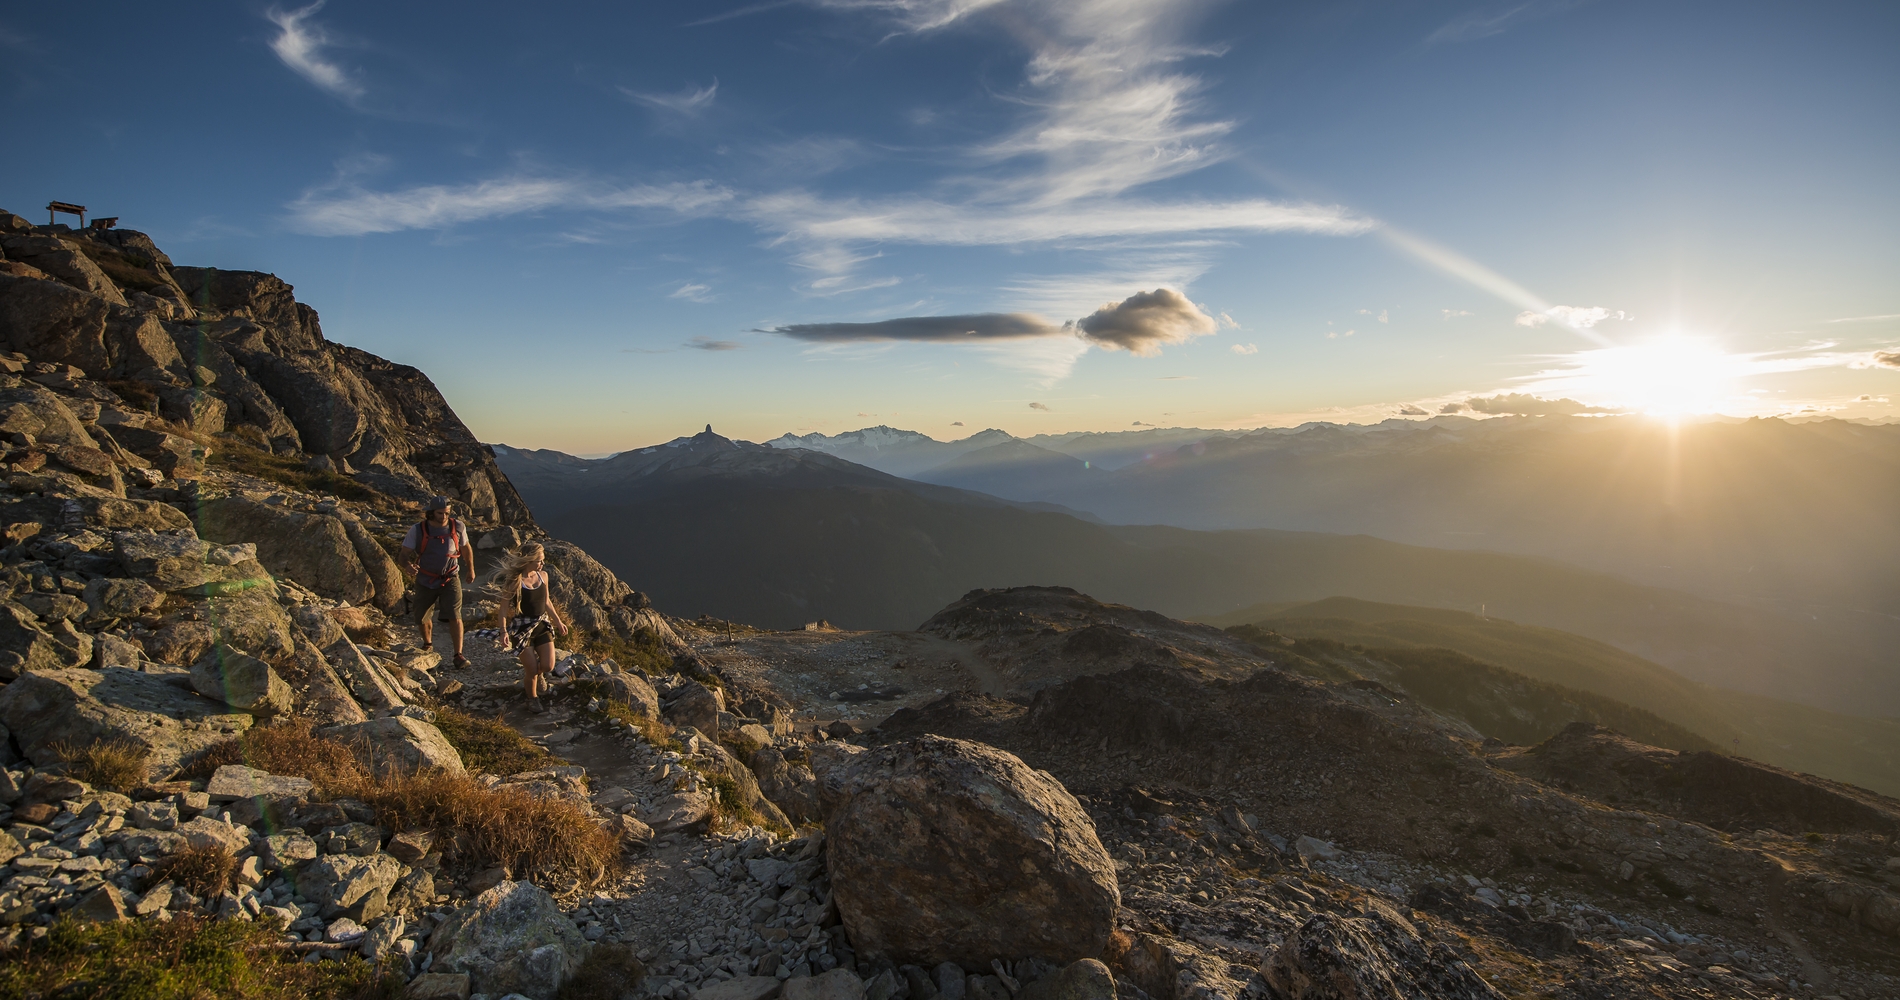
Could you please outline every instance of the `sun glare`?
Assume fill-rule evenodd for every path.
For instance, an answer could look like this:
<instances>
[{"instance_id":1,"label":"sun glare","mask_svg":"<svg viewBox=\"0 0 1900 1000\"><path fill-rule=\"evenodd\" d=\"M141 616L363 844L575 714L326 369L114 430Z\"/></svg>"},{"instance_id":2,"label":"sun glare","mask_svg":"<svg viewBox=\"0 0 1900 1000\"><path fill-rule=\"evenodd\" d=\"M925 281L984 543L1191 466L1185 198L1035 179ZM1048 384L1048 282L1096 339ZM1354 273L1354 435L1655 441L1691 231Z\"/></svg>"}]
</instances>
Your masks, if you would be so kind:
<instances>
[{"instance_id":1,"label":"sun glare","mask_svg":"<svg viewBox=\"0 0 1900 1000\"><path fill-rule=\"evenodd\" d=\"M1675 336L1639 344L1614 346L1583 351L1566 357L1567 366L1538 373L1526 390L1545 395L1556 392L1594 404L1665 416L1712 413L1735 394L1737 380L1748 368L1748 357L1729 354L1706 340Z\"/></svg>"}]
</instances>

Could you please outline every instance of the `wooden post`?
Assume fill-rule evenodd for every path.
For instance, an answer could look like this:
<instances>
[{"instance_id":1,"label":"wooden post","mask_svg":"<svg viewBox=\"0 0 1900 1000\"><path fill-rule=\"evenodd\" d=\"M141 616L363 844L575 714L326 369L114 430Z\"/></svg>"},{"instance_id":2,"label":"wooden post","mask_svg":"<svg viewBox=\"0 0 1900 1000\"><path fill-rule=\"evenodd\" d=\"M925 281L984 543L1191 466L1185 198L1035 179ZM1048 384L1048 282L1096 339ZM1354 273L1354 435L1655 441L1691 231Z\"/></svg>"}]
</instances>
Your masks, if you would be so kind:
<instances>
[{"instance_id":1,"label":"wooden post","mask_svg":"<svg viewBox=\"0 0 1900 1000\"><path fill-rule=\"evenodd\" d=\"M76 215L80 218L82 230L85 227L86 206L56 201L50 201L47 207L49 214L49 227L56 224L56 214L63 213Z\"/></svg>"}]
</instances>

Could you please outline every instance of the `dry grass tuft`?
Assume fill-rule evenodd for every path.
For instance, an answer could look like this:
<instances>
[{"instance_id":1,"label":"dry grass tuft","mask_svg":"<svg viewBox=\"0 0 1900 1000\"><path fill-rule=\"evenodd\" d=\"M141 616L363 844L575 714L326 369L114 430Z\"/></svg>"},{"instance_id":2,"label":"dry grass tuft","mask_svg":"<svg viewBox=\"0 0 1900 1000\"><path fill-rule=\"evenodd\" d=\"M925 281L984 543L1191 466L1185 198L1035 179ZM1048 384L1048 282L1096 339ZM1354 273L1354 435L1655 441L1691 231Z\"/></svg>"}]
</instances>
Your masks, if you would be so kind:
<instances>
[{"instance_id":1,"label":"dry grass tuft","mask_svg":"<svg viewBox=\"0 0 1900 1000\"><path fill-rule=\"evenodd\" d=\"M231 877L238 864L234 854L226 847L187 847L152 863L152 884L168 879L202 898L215 899L231 886Z\"/></svg>"},{"instance_id":2,"label":"dry grass tuft","mask_svg":"<svg viewBox=\"0 0 1900 1000\"><path fill-rule=\"evenodd\" d=\"M520 734L499 717L485 718L450 707L439 705L433 709L436 714L435 724L461 756L465 767L472 771L505 776L568 763Z\"/></svg>"},{"instance_id":3,"label":"dry grass tuft","mask_svg":"<svg viewBox=\"0 0 1900 1000\"><path fill-rule=\"evenodd\" d=\"M300 962L296 953L276 948L278 932L272 922L206 921L182 917L166 922L81 923L67 918L55 923L46 939L0 962L0 996L81 1000L120 998L158 1000L396 1000L404 984L399 975L381 973L357 956L314 964Z\"/></svg>"},{"instance_id":4,"label":"dry grass tuft","mask_svg":"<svg viewBox=\"0 0 1900 1000\"><path fill-rule=\"evenodd\" d=\"M82 748L63 743L51 747L54 754L67 764L68 775L89 785L123 793L145 784L148 778L149 753L143 748L128 742L113 740L91 744Z\"/></svg>"},{"instance_id":5,"label":"dry grass tuft","mask_svg":"<svg viewBox=\"0 0 1900 1000\"><path fill-rule=\"evenodd\" d=\"M479 867L502 866L515 876L544 882L575 878L588 885L598 884L617 872L620 845L617 835L599 825L580 805L566 800L540 798L520 789L503 786L489 789L467 774L436 773L407 776L392 774L370 779L351 789L350 795L374 808L379 824L392 829L425 829L464 833L471 860Z\"/></svg>"},{"instance_id":6,"label":"dry grass tuft","mask_svg":"<svg viewBox=\"0 0 1900 1000\"><path fill-rule=\"evenodd\" d=\"M628 944L602 943L592 947L584 964L562 987L558 1000L617 1000L633 992L633 987L646 975L646 968Z\"/></svg>"},{"instance_id":7,"label":"dry grass tuft","mask_svg":"<svg viewBox=\"0 0 1900 1000\"><path fill-rule=\"evenodd\" d=\"M479 867L504 866L516 876L546 881L564 878L594 883L614 873L620 851L617 836L599 826L582 807L569 801L540 799L520 789L486 787L469 773L372 774L347 744L315 736L308 721L295 720L252 730L207 752L193 770L206 776L223 764L245 764L274 774L309 778L320 798L355 798L375 809L378 825L393 829L427 829L446 834L460 830L469 849L463 859ZM563 763L498 720L481 719L450 709L437 709L437 723L471 769L510 774Z\"/></svg>"},{"instance_id":8,"label":"dry grass tuft","mask_svg":"<svg viewBox=\"0 0 1900 1000\"><path fill-rule=\"evenodd\" d=\"M273 774L308 778L316 785L319 794L343 794L336 789L353 786L370 776L352 749L342 743L317 737L310 721L292 718L274 725L253 728L241 736L210 747L186 772L189 777L210 777L221 765L238 764L263 770Z\"/></svg>"}]
</instances>

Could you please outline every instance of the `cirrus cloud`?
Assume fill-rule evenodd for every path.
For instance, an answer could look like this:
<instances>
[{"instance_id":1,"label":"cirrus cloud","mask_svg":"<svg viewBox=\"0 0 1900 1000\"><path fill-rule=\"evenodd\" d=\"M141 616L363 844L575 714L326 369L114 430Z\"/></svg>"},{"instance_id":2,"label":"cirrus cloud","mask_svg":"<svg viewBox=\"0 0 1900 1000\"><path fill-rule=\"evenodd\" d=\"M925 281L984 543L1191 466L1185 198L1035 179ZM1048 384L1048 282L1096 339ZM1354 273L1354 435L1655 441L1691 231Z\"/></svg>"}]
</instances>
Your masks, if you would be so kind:
<instances>
[{"instance_id":1,"label":"cirrus cloud","mask_svg":"<svg viewBox=\"0 0 1900 1000\"><path fill-rule=\"evenodd\" d=\"M343 68L325 56L323 50L332 41L324 29L309 19L323 8L325 0L317 0L307 6L291 11L272 8L264 16L279 28L279 34L269 42L270 48L285 66L319 88L346 100L353 100L364 95L364 88Z\"/></svg>"},{"instance_id":2,"label":"cirrus cloud","mask_svg":"<svg viewBox=\"0 0 1900 1000\"><path fill-rule=\"evenodd\" d=\"M1627 321L1635 318L1621 310L1613 311L1600 306L1584 307L1557 305L1540 311L1526 310L1518 314L1513 322L1517 325L1535 329L1553 321L1574 330L1588 330L1607 320Z\"/></svg>"}]
</instances>

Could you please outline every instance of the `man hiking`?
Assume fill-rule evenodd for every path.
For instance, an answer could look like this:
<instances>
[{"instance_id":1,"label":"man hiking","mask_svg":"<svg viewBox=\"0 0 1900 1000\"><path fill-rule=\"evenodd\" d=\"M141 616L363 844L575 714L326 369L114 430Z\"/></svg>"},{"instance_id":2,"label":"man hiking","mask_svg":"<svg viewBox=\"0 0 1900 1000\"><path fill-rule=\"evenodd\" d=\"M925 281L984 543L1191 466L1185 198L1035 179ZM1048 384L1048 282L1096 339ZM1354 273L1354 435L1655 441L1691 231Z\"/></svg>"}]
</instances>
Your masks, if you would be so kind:
<instances>
[{"instance_id":1,"label":"man hiking","mask_svg":"<svg viewBox=\"0 0 1900 1000\"><path fill-rule=\"evenodd\" d=\"M449 625L454 644L453 666L457 668L466 668L469 662L464 655L464 627L462 619L462 583L464 576L471 585L475 579L474 554L463 522L450 516L451 500L444 495L429 500L423 522L412 527L403 540L404 562L416 579L414 612L425 647L433 648L432 624L429 615L431 607L439 605Z\"/></svg>"}]
</instances>

